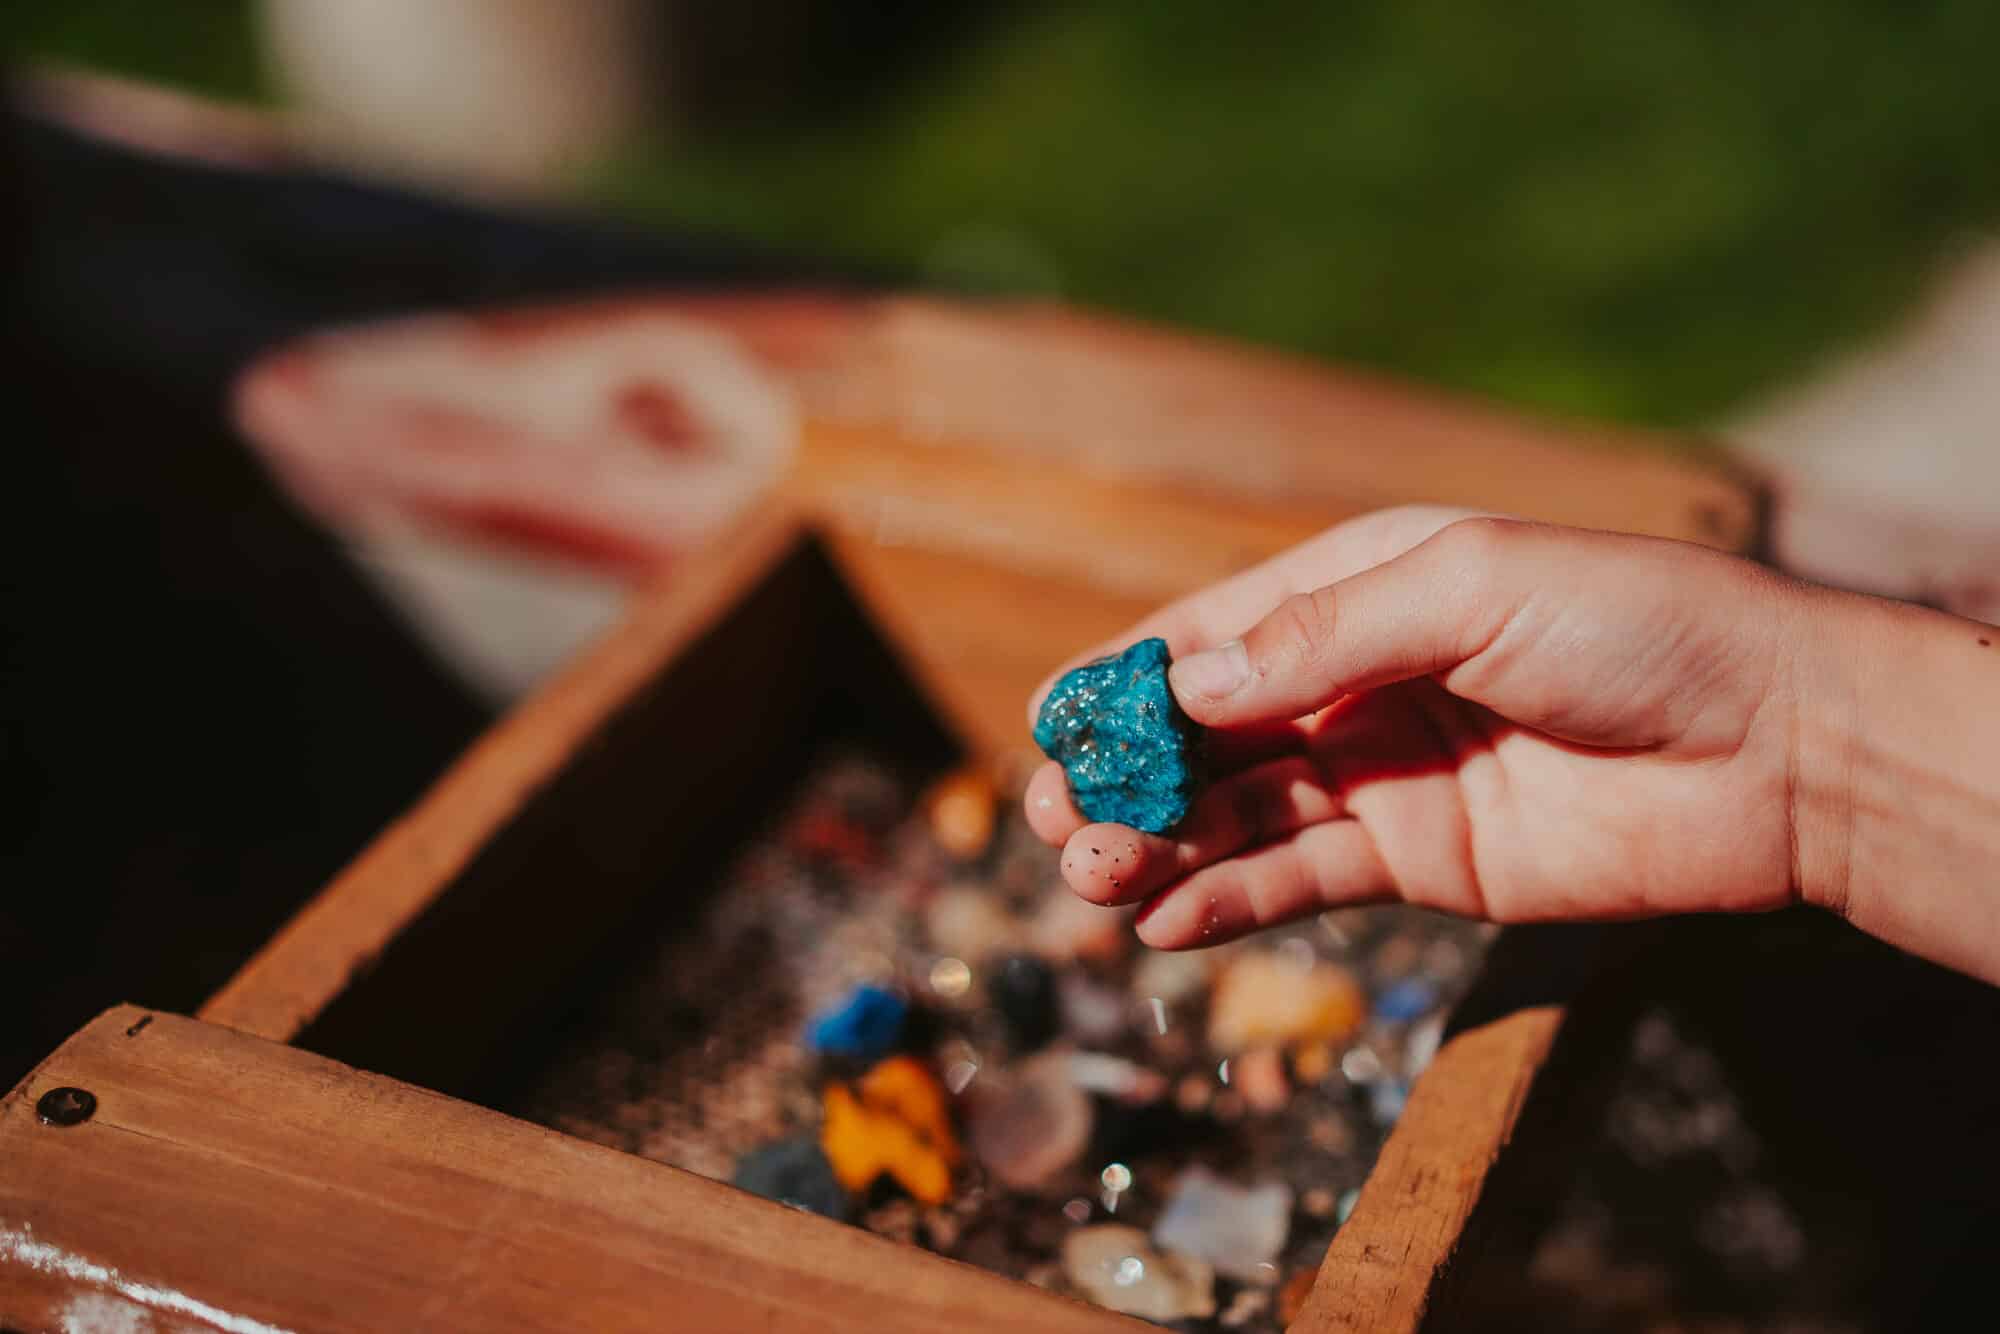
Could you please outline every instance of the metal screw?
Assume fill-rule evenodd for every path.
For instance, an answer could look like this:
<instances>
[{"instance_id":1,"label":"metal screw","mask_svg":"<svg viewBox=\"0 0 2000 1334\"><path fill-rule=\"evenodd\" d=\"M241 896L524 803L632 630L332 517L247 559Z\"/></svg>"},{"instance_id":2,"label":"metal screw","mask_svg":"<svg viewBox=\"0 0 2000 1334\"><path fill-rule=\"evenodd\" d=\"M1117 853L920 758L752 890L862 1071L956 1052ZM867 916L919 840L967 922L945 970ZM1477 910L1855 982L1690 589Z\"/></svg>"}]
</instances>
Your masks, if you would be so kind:
<instances>
[{"instance_id":1,"label":"metal screw","mask_svg":"<svg viewBox=\"0 0 2000 1334\"><path fill-rule=\"evenodd\" d=\"M75 1126L91 1118L97 1108L97 1099L90 1091L71 1086L62 1086L46 1091L36 1103L37 1114L44 1124L60 1127Z\"/></svg>"}]
</instances>

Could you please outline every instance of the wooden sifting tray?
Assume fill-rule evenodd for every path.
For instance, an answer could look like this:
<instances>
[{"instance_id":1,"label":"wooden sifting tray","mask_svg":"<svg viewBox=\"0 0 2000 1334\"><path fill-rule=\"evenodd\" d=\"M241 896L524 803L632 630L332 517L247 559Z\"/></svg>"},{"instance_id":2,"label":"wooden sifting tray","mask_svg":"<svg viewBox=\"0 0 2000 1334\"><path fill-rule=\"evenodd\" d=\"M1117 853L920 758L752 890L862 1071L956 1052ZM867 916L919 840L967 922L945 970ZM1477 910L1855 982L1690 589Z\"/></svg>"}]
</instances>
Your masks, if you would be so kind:
<instances>
[{"instance_id":1,"label":"wooden sifting tray","mask_svg":"<svg viewBox=\"0 0 2000 1334\"><path fill-rule=\"evenodd\" d=\"M93 1316L111 1327L248 1331L427 1329L1108 1330L1146 1325L485 1109L495 1072L534 1035L548 996L579 984L609 941L745 827L818 738L852 731L919 768L1022 748L1026 693L1053 664L1173 596L1264 557L1351 513L1396 501L1441 500L1748 549L1755 536L1754 500L1736 481L1645 447L1584 451L1545 429L1272 358L1052 311L980 312L923 303L843 303L837 357L877 366L873 399L815 390L792 476L725 534L636 599L623 624L503 719L191 1019L121 1006L72 1037L0 1105L0 1329L44 1332ZM1420 1079L1293 1329L1414 1330L1447 1307L1457 1252L1566 1018L1560 1004L1502 1008L1452 1036ZM705 309L751 343L779 303L733 299ZM77 1125L48 1124L36 1107L59 1088L88 1090L95 1110ZM1159 453L1132 444L1157 424Z\"/></svg>"}]
</instances>

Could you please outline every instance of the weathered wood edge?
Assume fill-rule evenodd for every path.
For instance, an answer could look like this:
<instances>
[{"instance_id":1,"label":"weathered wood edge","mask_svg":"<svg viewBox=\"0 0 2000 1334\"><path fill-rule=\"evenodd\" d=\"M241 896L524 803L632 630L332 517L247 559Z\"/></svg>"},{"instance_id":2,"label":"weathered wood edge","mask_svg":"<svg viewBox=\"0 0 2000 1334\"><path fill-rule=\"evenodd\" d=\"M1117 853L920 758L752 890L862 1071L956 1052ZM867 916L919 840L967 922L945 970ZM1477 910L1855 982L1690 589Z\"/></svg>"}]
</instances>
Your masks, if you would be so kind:
<instances>
[{"instance_id":1,"label":"weathered wood edge","mask_svg":"<svg viewBox=\"0 0 2000 1334\"><path fill-rule=\"evenodd\" d=\"M698 556L675 568L662 586L635 597L621 624L485 733L402 818L391 824L201 1007L198 1018L256 1036L287 1042L305 1026L442 891L506 823L546 786L626 699L733 606L747 588L808 535L802 518L788 503L775 499L757 509Z\"/></svg>"},{"instance_id":2,"label":"weathered wood edge","mask_svg":"<svg viewBox=\"0 0 2000 1334\"><path fill-rule=\"evenodd\" d=\"M124 1005L106 1013L71 1039L0 1103L0 1326L69 1329L82 1314L124 1313L122 1328L213 1328L260 1334L284 1330L633 1330L1068 1331L1097 1334L1147 1328L1124 1317L754 1197L724 1185L215 1025ZM79 1126L42 1125L34 1107L42 1092L67 1084L93 1092L97 1111Z\"/></svg>"},{"instance_id":3,"label":"weathered wood edge","mask_svg":"<svg viewBox=\"0 0 2000 1334\"><path fill-rule=\"evenodd\" d=\"M1462 1033L1443 1046L1413 1089L1408 1103L1364 1185L1354 1210L1331 1244L1306 1307L1291 1327L1292 1334L1335 1334L1336 1330L1387 1334L1420 1329L1434 1293L1565 1021L1562 1006L1540 1006L1520 1011Z\"/></svg>"}]
</instances>

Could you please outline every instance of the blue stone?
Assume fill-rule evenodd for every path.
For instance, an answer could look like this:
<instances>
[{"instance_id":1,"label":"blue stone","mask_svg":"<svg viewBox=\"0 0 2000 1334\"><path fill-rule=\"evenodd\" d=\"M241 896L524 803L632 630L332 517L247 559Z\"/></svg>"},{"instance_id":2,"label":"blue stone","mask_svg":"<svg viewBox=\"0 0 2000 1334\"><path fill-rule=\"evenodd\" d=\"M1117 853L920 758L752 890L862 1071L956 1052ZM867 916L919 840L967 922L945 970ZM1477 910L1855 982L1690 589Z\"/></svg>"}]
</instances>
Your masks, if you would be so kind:
<instances>
[{"instance_id":1,"label":"blue stone","mask_svg":"<svg viewBox=\"0 0 2000 1334\"><path fill-rule=\"evenodd\" d=\"M1393 1022L1411 1022L1426 1016L1438 1003L1438 996L1435 988L1426 980L1412 978L1397 982L1380 993L1375 1000L1374 1011L1378 1018Z\"/></svg>"},{"instance_id":2,"label":"blue stone","mask_svg":"<svg viewBox=\"0 0 2000 1334\"><path fill-rule=\"evenodd\" d=\"M743 1156L736 1164L731 1182L740 1189L840 1221L846 1220L850 1201L818 1143L811 1139L792 1139L765 1145Z\"/></svg>"},{"instance_id":3,"label":"blue stone","mask_svg":"<svg viewBox=\"0 0 2000 1334\"><path fill-rule=\"evenodd\" d=\"M1379 1126L1386 1128L1394 1124L1400 1117L1406 1105L1409 1089L1400 1082L1392 1079L1384 1079L1370 1086L1368 1095L1371 1114Z\"/></svg>"},{"instance_id":4,"label":"blue stone","mask_svg":"<svg viewBox=\"0 0 2000 1334\"><path fill-rule=\"evenodd\" d=\"M1135 643L1121 653L1072 670L1058 679L1041 708L1033 736L1043 753L1063 766L1076 807L1090 820L1123 824L1155 835L1168 832L1184 819L1201 785L1204 730L1182 711L1168 684L1168 648L1164 639L1152 638Z\"/></svg>"},{"instance_id":5,"label":"blue stone","mask_svg":"<svg viewBox=\"0 0 2000 1334\"><path fill-rule=\"evenodd\" d=\"M857 987L844 1002L814 1017L808 1027L805 1043L817 1052L853 1058L862 1062L873 1062L893 1050L901 1036L908 1011L907 1002L897 994L880 987L864 984Z\"/></svg>"}]
</instances>

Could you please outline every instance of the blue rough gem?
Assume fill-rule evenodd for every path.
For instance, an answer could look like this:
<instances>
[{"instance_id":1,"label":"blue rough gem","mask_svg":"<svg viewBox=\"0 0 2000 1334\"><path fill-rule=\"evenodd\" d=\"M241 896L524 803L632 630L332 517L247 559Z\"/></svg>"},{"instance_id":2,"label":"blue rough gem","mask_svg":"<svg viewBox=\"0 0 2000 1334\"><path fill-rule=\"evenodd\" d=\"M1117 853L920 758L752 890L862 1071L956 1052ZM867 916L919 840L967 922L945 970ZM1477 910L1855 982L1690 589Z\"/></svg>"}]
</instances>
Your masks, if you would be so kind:
<instances>
[{"instance_id":1,"label":"blue rough gem","mask_svg":"<svg viewBox=\"0 0 2000 1334\"><path fill-rule=\"evenodd\" d=\"M737 1161L731 1184L757 1195L844 1222L848 1214L849 1200L819 1144L813 1138L778 1141L753 1150Z\"/></svg>"},{"instance_id":2,"label":"blue rough gem","mask_svg":"<svg viewBox=\"0 0 2000 1334\"><path fill-rule=\"evenodd\" d=\"M811 1050L871 1063L893 1050L900 1037L909 1010L906 1000L882 987L865 984L857 987L844 1002L812 1018L805 1039Z\"/></svg>"},{"instance_id":3,"label":"blue rough gem","mask_svg":"<svg viewBox=\"0 0 2000 1334\"><path fill-rule=\"evenodd\" d=\"M1042 706L1032 734L1041 751L1063 766L1076 807L1090 820L1123 824L1153 834L1167 833L1184 819L1200 787L1204 730L1182 711L1168 684L1169 649L1162 638L1138 641L1121 653L1072 670L1059 678Z\"/></svg>"},{"instance_id":4,"label":"blue rough gem","mask_svg":"<svg viewBox=\"0 0 2000 1334\"><path fill-rule=\"evenodd\" d=\"M1380 993L1376 998L1374 1008L1377 1017L1392 1022L1411 1022L1428 1014L1439 1003L1435 987L1421 979L1412 978L1397 982Z\"/></svg>"}]
</instances>

